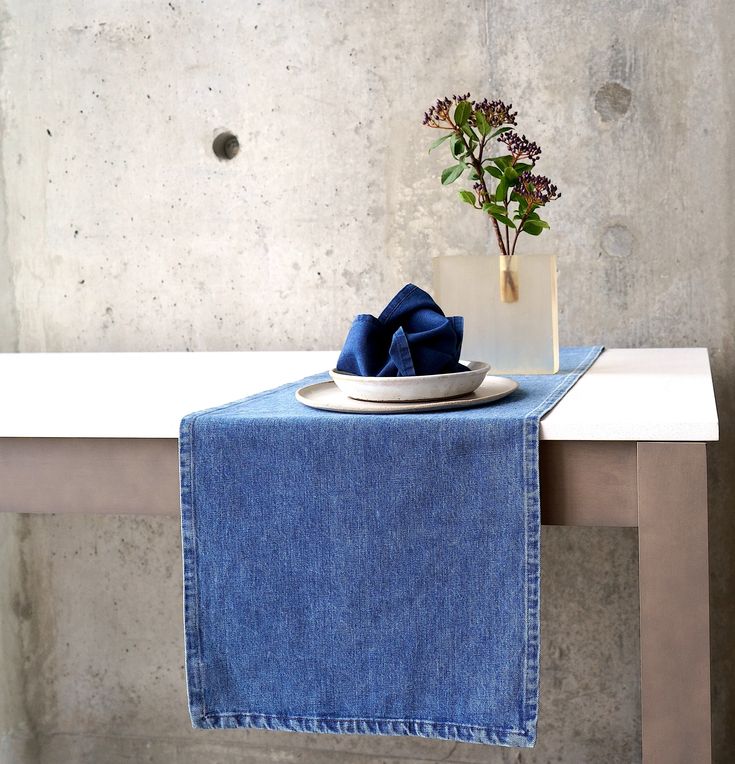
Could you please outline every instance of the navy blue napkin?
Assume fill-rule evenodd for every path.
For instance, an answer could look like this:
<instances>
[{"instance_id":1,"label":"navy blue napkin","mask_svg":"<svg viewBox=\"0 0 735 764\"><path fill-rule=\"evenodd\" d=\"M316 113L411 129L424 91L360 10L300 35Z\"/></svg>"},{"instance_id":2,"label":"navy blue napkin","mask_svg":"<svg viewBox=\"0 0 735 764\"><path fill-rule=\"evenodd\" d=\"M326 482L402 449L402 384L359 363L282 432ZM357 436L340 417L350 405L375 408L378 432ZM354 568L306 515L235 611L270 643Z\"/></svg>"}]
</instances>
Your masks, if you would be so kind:
<instances>
[{"instance_id":1,"label":"navy blue napkin","mask_svg":"<svg viewBox=\"0 0 735 764\"><path fill-rule=\"evenodd\" d=\"M363 376L380 377L427 375L467 371L467 367L459 363L463 334L464 319L458 316L447 317L428 293L413 284L407 284L396 295L377 318L368 314L360 314L355 318L344 344L337 365L339 371Z\"/></svg>"}]
</instances>

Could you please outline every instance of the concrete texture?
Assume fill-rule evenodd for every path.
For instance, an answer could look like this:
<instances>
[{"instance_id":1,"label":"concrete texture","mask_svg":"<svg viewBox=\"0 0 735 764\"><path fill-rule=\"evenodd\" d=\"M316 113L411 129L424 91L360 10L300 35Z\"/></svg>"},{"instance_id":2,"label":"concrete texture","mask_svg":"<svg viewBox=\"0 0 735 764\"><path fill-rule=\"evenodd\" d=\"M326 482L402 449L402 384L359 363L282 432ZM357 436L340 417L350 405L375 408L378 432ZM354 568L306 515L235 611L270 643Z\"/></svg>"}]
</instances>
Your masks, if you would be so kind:
<instances>
[{"instance_id":1,"label":"concrete texture","mask_svg":"<svg viewBox=\"0 0 735 764\"><path fill-rule=\"evenodd\" d=\"M0 763L5 764L23 764L37 760L38 743L32 710L26 705L26 662L28 655L23 648L29 642L25 638L32 613L32 605L27 598L26 576L28 571L28 561L25 555L24 543L28 540L26 519L21 515L0 514Z\"/></svg>"},{"instance_id":2,"label":"concrete texture","mask_svg":"<svg viewBox=\"0 0 735 764\"><path fill-rule=\"evenodd\" d=\"M561 342L627 346L708 346L711 351L724 439L710 450L713 686L716 762L730 762L735 715L734 488L735 263L730 191L735 139L731 126L735 82L729 74L735 19L723 0L622 0L617 3L408 0L381 4L303 0L287 4L210 0L199 3L6 1L0 5L0 350L36 351L329 348L338 346L355 311L376 311L407 280L429 285L431 255L481 251L492 242L478 216L437 183L442 160L424 149L433 136L420 126L422 110L437 96L462 90L513 101L525 132L545 148L542 166L564 192L549 214L552 232L523 243L528 251L558 252ZM188 727L182 669L178 532L175 518L0 517L0 764L230 761L371 764L378 762L634 762L640 760L635 531L546 529L543 538L542 698L538 749L528 752L409 739L333 737L260 732L195 732ZM241 153L231 162L217 160L210 145L221 128L239 135Z\"/></svg>"}]
</instances>

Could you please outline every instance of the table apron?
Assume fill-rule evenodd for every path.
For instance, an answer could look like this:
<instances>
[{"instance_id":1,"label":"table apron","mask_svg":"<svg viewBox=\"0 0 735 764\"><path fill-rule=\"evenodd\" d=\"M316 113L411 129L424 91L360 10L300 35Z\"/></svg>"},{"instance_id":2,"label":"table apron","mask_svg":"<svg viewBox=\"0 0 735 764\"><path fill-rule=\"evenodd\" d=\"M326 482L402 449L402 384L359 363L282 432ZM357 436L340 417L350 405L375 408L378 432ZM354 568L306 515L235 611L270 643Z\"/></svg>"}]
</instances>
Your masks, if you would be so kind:
<instances>
[{"instance_id":1,"label":"table apron","mask_svg":"<svg viewBox=\"0 0 735 764\"><path fill-rule=\"evenodd\" d=\"M179 510L177 440L171 439L58 438L0 438L0 511L33 513L120 514L175 515ZM543 524L594 526L637 526L637 458L635 442L582 441L543 441L539 444Z\"/></svg>"}]
</instances>

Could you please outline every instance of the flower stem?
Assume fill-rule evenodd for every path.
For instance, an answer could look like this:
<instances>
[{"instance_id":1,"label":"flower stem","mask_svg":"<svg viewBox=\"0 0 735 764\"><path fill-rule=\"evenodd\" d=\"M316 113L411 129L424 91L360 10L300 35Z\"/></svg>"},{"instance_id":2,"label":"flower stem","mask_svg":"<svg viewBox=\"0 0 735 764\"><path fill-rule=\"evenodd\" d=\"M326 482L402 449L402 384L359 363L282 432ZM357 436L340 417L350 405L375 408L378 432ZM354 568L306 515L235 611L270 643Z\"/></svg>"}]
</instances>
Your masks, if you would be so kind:
<instances>
[{"instance_id":1,"label":"flower stem","mask_svg":"<svg viewBox=\"0 0 735 764\"><path fill-rule=\"evenodd\" d=\"M480 162L470 149L462 130L458 127L447 117L455 132L461 139L466 150L466 157L469 157L472 166L479 178L485 198L489 201L490 195L487 189L482 166ZM491 217L492 222L498 244L502 255L506 256L510 254L504 243L497 219Z\"/></svg>"}]
</instances>

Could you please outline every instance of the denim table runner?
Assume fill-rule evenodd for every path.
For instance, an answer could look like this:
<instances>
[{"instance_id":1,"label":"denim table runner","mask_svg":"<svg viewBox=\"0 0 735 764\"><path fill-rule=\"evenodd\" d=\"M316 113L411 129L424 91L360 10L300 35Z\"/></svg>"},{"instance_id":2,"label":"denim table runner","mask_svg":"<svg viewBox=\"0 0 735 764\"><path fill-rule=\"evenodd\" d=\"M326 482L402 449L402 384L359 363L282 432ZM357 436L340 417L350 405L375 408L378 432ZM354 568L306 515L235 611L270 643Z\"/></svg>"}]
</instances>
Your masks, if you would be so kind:
<instances>
[{"instance_id":1,"label":"denim table runner","mask_svg":"<svg viewBox=\"0 0 735 764\"><path fill-rule=\"evenodd\" d=\"M538 700L540 507L538 461L539 422L600 354L601 348L563 348L558 374L518 377L520 389L503 401L484 407L448 412L389 416L336 414L307 408L293 398L298 386L326 378L323 374L184 418L181 426L180 449L186 657L190 712L195 728L249 727L310 732L403 735L525 747L535 743Z\"/></svg>"}]
</instances>

